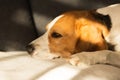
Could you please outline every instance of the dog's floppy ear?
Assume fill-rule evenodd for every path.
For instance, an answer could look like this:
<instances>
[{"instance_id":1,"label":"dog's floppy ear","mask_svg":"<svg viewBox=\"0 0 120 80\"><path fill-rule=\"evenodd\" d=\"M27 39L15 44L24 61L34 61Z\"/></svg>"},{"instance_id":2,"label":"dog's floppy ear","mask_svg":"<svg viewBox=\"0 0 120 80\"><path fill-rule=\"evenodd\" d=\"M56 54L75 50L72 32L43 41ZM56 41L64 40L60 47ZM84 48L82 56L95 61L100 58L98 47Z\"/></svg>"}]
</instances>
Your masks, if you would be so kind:
<instances>
[{"instance_id":1,"label":"dog's floppy ear","mask_svg":"<svg viewBox=\"0 0 120 80\"><path fill-rule=\"evenodd\" d=\"M108 15L104 15L97 12L95 11L97 10L92 10L94 11L91 11L92 16L97 20L101 21L100 22L105 24L110 31L112 25L110 16Z\"/></svg>"},{"instance_id":2,"label":"dog's floppy ear","mask_svg":"<svg viewBox=\"0 0 120 80\"><path fill-rule=\"evenodd\" d=\"M76 30L75 31L78 38L77 42L76 43L76 52L85 51L91 51L102 50L107 49L107 44L105 40L106 37L108 36L109 32L106 26L107 25L105 25L94 18L91 14L92 13L88 14L88 16L82 17L76 20L75 27L77 28L75 28Z\"/></svg>"},{"instance_id":3,"label":"dog's floppy ear","mask_svg":"<svg viewBox=\"0 0 120 80\"><path fill-rule=\"evenodd\" d=\"M107 36L108 36L110 30L112 25L110 16L108 15L104 15L97 12L95 11L97 10L93 10L92 12L91 10L91 14L94 19L95 20L100 24L102 24L99 26L102 26L97 28L100 28L103 32L102 31L104 38Z\"/></svg>"}]
</instances>

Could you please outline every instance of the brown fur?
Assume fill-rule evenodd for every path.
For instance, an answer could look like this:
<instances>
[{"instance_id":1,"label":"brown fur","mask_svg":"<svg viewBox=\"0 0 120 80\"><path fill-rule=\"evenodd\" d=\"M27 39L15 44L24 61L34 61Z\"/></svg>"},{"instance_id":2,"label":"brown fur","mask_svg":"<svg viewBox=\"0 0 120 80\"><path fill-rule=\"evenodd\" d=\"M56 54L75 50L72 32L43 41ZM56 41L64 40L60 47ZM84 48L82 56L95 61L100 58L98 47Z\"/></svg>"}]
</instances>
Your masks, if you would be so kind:
<instances>
[{"instance_id":1,"label":"brown fur","mask_svg":"<svg viewBox=\"0 0 120 80\"><path fill-rule=\"evenodd\" d=\"M51 29L48 35L49 43L49 47L51 52L54 53L58 54L63 57L68 57L72 54L79 52L86 51L94 51L107 49L107 44L105 40L105 38L109 33L109 32L105 24L100 22L98 21L100 20L96 20L93 15L98 13L90 11L72 11L74 12L69 12L65 13L63 17L58 20ZM53 38L52 35L54 32L58 33L62 35L62 37L58 38Z\"/></svg>"}]
</instances>

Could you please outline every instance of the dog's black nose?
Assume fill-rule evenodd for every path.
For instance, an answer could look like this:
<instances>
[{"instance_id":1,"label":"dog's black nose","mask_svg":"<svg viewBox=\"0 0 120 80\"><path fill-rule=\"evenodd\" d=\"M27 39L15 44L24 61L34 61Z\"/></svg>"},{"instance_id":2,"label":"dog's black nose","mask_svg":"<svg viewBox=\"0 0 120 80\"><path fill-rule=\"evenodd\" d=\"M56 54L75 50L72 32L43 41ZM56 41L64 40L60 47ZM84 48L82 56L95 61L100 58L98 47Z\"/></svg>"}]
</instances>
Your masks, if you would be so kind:
<instances>
[{"instance_id":1,"label":"dog's black nose","mask_svg":"<svg viewBox=\"0 0 120 80\"><path fill-rule=\"evenodd\" d=\"M35 49L33 45L31 44L30 44L26 46L27 52L30 54L32 54Z\"/></svg>"}]
</instances>

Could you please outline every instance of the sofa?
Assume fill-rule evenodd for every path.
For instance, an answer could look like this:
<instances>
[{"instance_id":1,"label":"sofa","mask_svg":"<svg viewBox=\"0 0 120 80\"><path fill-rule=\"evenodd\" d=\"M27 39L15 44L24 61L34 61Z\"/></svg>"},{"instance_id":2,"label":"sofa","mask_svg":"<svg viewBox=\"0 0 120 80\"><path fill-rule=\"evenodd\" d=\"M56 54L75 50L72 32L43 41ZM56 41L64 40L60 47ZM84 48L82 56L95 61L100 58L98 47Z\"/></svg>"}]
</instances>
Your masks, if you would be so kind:
<instances>
[{"instance_id":1,"label":"sofa","mask_svg":"<svg viewBox=\"0 0 120 80\"><path fill-rule=\"evenodd\" d=\"M106 0L102 1L98 0L90 0L92 1L86 0L70 0L72 1L65 0L67 1L61 0L46 0L42 1L38 0L11 0L13 1L5 0L0 0L0 44L3 44L1 45L0 46L0 50L3 51L10 51L21 50L25 50L25 46L33 40L40 36L45 32L45 28L46 24L52 20L54 18L60 14L66 11L74 10L89 9L95 9L119 2L119 0Z\"/></svg>"},{"instance_id":2,"label":"sofa","mask_svg":"<svg viewBox=\"0 0 120 80\"><path fill-rule=\"evenodd\" d=\"M85 65L81 65L81 67L73 66L63 60L59 59L53 60L42 60L36 59L30 56L26 51L26 45L28 44L35 39L43 34L44 34L46 24L48 23L54 18L60 14L67 11L74 10L85 10L96 9L104 7L112 4L119 3L120 3L120 0L70 0L42 0L0 0L0 51L0 79L3 80L120 80L120 68L109 65L100 64L91 66ZM104 73L106 75L100 75Z\"/></svg>"}]
</instances>

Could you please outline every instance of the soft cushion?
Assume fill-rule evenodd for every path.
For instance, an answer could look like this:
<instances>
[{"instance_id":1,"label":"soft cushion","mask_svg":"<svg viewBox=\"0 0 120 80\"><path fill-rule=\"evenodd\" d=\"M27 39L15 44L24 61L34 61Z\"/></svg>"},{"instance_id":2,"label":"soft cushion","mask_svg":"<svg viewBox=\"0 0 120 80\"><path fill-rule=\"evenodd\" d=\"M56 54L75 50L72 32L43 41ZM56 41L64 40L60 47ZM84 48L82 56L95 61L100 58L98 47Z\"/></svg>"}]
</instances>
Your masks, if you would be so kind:
<instances>
[{"instance_id":1,"label":"soft cushion","mask_svg":"<svg viewBox=\"0 0 120 80\"><path fill-rule=\"evenodd\" d=\"M36 59L32 57L25 52L0 52L0 80L120 80L120 69L116 67L109 65L100 64L89 66L82 64L84 65L77 66L73 66L67 62L62 59L48 60Z\"/></svg>"}]
</instances>

